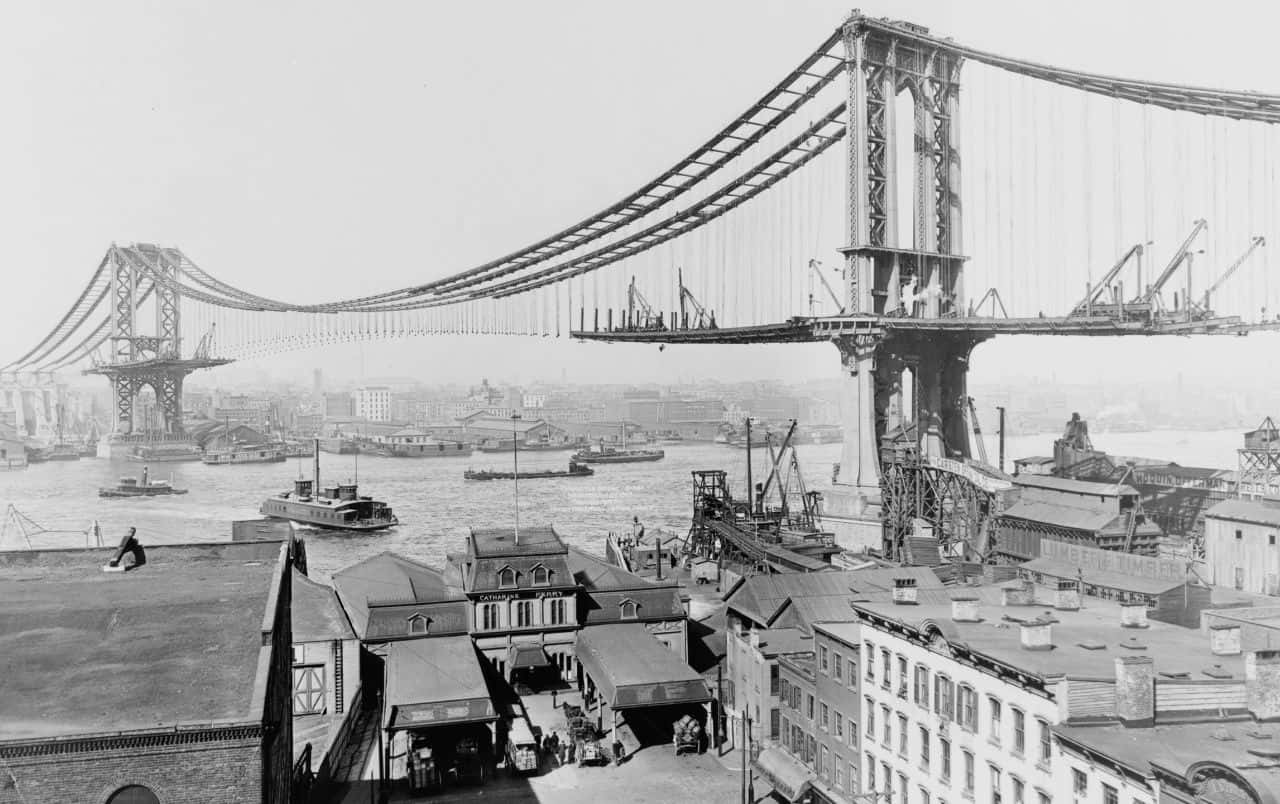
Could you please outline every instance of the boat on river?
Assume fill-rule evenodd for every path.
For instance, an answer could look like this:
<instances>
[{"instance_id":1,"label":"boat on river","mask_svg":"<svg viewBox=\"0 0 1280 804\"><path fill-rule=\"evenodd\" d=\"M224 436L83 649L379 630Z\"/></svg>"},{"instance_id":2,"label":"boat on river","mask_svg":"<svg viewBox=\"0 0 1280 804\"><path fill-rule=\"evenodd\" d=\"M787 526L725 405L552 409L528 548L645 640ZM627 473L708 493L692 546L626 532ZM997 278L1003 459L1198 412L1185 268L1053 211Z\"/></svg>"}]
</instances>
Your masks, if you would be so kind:
<instances>
[{"instance_id":1,"label":"boat on river","mask_svg":"<svg viewBox=\"0 0 1280 804\"><path fill-rule=\"evenodd\" d=\"M482 480L545 479L573 477L586 477L594 474L594 470L588 466L571 459L567 471L561 470L533 470L508 472L504 471L484 470L477 471L469 469L464 472L464 480Z\"/></svg>"},{"instance_id":2,"label":"boat on river","mask_svg":"<svg viewBox=\"0 0 1280 804\"><path fill-rule=\"evenodd\" d=\"M628 449L626 445L626 425L623 423L621 430L621 448L606 447L602 440L597 451L593 451L588 447L581 450L574 454L573 460L585 463L610 464L659 461L665 457L665 452L661 449Z\"/></svg>"},{"instance_id":3,"label":"boat on river","mask_svg":"<svg viewBox=\"0 0 1280 804\"><path fill-rule=\"evenodd\" d=\"M202 458L202 462L209 465L245 464L256 463L274 463L286 461L286 452L282 444L237 444L229 447L206 450Z\"/></svg>"},{"instance_id":4,"label":"boat on river","mask_svg":"<svg viewBox=\"0 0 1280 804\"><path fill-rule=\"evenodd\" d=\"M99 489L99 496L105 498L136 497L148 497L186 494L188 489L180 489L173 487L172 480L150 480L148 468L144 466L141 481L137 477L127 476L121 477L117 487L103 487Z\"/></svg>"},{"instance_id":5,"label":"boat on river","mask_svg":"<svg viewBox=\"0 0 1280 804\"><path fill-rule=\"evenodd\" d=\"M366 532L382 530L399 524L392 508L384 502L359 494L357 482L350 482L322 488L320 483L318 443L313 458L313 479L295 479L293 489L268 497L260 507L260 513L265 516L326 529Z\"/></svg>"}]
</instances>

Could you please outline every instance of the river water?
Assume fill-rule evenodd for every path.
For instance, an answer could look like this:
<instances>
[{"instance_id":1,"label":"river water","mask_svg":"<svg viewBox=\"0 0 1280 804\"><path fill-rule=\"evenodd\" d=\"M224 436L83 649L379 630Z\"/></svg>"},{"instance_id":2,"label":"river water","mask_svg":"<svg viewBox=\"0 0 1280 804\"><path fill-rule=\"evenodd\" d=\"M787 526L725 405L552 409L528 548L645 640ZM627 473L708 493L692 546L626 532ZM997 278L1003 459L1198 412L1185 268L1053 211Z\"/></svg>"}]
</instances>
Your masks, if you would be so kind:
<instances>
[{"instance_id":1,"label":"river water","mask_svg":"<svg viewBox=\"0 0 1280 804\"><path fill-rule=\"evenodd\" d=\"M115 544L129 526L136 527L143 545L229 539L231 520L255 518L263 498L288 488L300 471L310 477L310 458L274 464L210 466L199 463L155 464L152 473L190 491L186 495L148 499L104 499L97 496L99 486L115 485L121 475L140 475L140 464L100 459L38 464L21 471L0 472L0 510L11 506L51 532L32 537L33 546L64 547L84 545L84 530L96 519L108 544ZM515 518L515 497L511 481L466 482L461 475L466 468L511 469L510 454L476 454L469 458L407 459L340 456L322 453L322 484L358 476L361 492L391 503L402 524L376 534L348 534L301 527L314 575L321 577L386 549L433 564L442 563L446 552L461 551L468 527L512 526ZM629 530L632 517L638 515L648 530L663 528L682 535L688 530L693 493L691 471L699 469L725 469L735 496L745 490L745 451L718 444L665 445L666 457L659 462L597 466L593 477L522 481L519 488L519 515L522 526L552 524L567 542L599 554L608 532ZM1188 465L1234 468L1240 432L1157 431L1144 433L1094 434L1095 447L1117 454L1164 458ZM840 445L803 445L797 449L807 486L820 492L831 487L832 465L840 459ZM1011 436L1006 446L1006 458L1051 454L1053 435ZM569 452L521 453L520 468L566 468ZM6 521L0 550L26 547L22 534ZM768 462L758 449L753 451L755 481L764 480ZM997 445L988 437L990 457L995 461Z\"/></svg>"}]
</instances>

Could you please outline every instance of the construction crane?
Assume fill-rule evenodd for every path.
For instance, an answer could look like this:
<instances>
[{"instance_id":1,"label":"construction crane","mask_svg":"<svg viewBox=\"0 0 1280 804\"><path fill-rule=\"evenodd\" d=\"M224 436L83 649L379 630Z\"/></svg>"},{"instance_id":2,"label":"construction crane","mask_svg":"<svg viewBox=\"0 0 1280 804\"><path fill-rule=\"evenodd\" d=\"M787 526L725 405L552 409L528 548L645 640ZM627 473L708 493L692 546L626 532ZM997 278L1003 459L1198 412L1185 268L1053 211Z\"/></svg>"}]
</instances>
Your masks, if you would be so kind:
<instances>
[{"instance_id":1,"label":"construction crane","mask_svg":"<svg viewBox=\"0 0 1280 804\"><path fill-rule=\"evenodd\" d=\"M1141 259L1144 252L1144 244L1140 243L1132 246L1095 285L1089 288L1084 299L1077 303L1073 309L1070 315L1091 315L1094 307L1100 305L1100 299L1105 291L1121 272L1131 259L1137 258L1139 282L1141 275Z\"/></svg>"},{"instance_id":2,"label":"construction crane","mask_svg":"<svg viewBox=\"0 0 1280 804\"><path fill-rule=\"evenodd\" d=\"M634 275L628 288L628 315L626 323L627 328L637 330L665 329L661 314L656 314L648 301L638 289L636 283Z\"/></svg>"},{"instance_id":3,"label":"construction crane","mask_svg":"<svg viewBox=\"0 0 1280 804\"><path fill-rule=\"evenodd\" d=\"M975 443L981 460L984 465L989 465L988 455L986 449L985 443L982 435L976 410L975 402L973 397L967 396L965 400L969 414Z\"/></svg>"},{"instance_id":4,"label":"construction crane","mask_svg":"<svg viewBox=\"0 0 1280 804\"><path fill-rule=\"evenodd\" d=\"M822 272L823 265L819 260L811 259L808 264L810 271L809 309L811 318L815 313L815 288L813 282L815 275L822 284L840 315L845 314L845 306L841 303L840 299Z\"/></svg>"},{"instance_id":5,"label":"construction crane","mask_svg":"<svg viewBox=\"0 0 1280 804\"><path fill-rule=\"evenodd\" d=\"M673 326L685 329L690 329L689 308L696 314L692 328L699 329L707 328L716 329L714 313L709 313L697 300L683 282L682 269L678 268L679 312L680 317L678 322L673 322Z\"/></svg>"},{"instance_id":6,"label":"construction crane","mask_svg":"<svg viewBox=\"0 0 1280 804\"><path fill-rule=\"evenodd\" d=\"M1225 269L1221 276L1204 292L1202 303L1205 310L1209 309L1211 295L1245 262L1260 247L1265 246L1265 237L1255 235L1246 251Z\"/></svg>"},{"instance_id":7,"label":"construction crane","mask_svg":"<svg viewBox=\"0 0 1280 804\"><path fill-rule=\"evenodd\" d=\"M1161 274L1151 286L1145 290L1139 298L1140 303L1151 305L1154 313L1155 306L1164 307L1161 291L1179 267L1191 257L1191 246L1196 237L1207 227L1207 222L1203 219L1197 219L1190 233L1180 245Z\"/></svg>"},{"instance_id":8,"label":"construction crane","mask_svg":"<svg viewBox=\"0 0 1280 804\"><path fill-rule=\"evenodd\" d=\"M216 325L211 323L208 331L202 336L197 345L193 355L193 359L200 360L205 360L210 358L210 353L212 352Z\"/></svg>"}]
</instances>

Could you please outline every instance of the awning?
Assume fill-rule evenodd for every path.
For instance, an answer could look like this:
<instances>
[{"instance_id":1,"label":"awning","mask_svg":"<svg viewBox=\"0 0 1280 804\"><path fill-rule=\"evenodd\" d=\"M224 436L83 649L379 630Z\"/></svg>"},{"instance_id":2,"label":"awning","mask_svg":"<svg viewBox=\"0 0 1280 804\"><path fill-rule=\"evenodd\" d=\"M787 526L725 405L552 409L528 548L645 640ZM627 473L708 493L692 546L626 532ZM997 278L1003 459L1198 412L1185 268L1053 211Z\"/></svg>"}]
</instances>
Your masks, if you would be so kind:
<instances>
[{"instance_id":1,"label":"awning","mask_svg":"<svg viewBox=\"0 0 1280 804\"><path fill-rule=\"evenodd\" d=\"M676 654L651 635L641 623L591 626L580 631L574 651L584 671L591 679L607 703L615 709L708 702L713 698L705 680Z\"/></svg>"},{"instance_id":2,"label":"awning","mask_svg":"<svg viewBox=\"0 0 1280 804\"><path fill-rule=\"evenodd\" d=\"M753 768L758 772L771 784L775 792L790 802L796 802L808 790L815 777L812 771L780 748L772 747L763 750L752 763Z\"/></svg>"},{"instance_id":3,"label":"awning","mask_svg":"<svg viewBox=\"0 0 1280 804\"><path fill-rule=\"evenodd\" d=\"M386 659L386 727L391 730L491 721L498 719L475 649L468 635L409 640L389 643Z\"/></svg>"},{"instance_id":4,"label":"awning","mask_svg":"<svg viewBox=\"0 0 1280 804\"><path fill-rule=\"evenodd\" d=\"M551 666L551 662L542 646L536 645L526 646L514 645L510 648L508 664L512 670L539 668Z\"/></svg>"}]
</instances>

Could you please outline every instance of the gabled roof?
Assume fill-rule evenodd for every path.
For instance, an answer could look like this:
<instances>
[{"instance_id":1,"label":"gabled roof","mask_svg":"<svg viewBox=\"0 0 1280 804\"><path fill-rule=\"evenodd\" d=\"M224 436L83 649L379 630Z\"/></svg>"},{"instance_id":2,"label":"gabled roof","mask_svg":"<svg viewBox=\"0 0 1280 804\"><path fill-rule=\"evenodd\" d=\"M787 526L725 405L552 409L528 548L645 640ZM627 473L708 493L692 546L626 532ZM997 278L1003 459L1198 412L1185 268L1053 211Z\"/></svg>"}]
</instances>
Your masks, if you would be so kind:
<instances>
[{"instance_id":1,"label":"gabled roof","mask_svg":"<svg viewBox=\"0 0 1280 804\"><path fill-rule=\"evenodd\" d=\"M310 579L295 568L293 572L293 583L291 605L292 639L294 643L354 639L355 635L333 588Z\"/></svg>"},{"instance_id":2,"label":"gabled roof","mask_svg":"<svg viewBox=\"0 0 1280 804\"><path fill-rule=\"evenodd\" d=\"M1104 529L1114 520L1118 518L1115 512L1105 509L1100 502L1097 507L1070 506L1034 500L1021 500L1002 512L1001 517L1022 519L1027 521L1045 523L1059 527L1094 532Z\"/></svg>"},{"instance_id":3,"label":"gabled roof","mask_svg":"<svg viewBox=\"0 0 1280 804\"><path fill-rule=\"evenodd\" d=\"M455 600L464 598L462 590L451 578L441 571L391 552L383 552L333 574L333 584L339 599L356 632L362 636L366 635L370 614L370 608L375 606Z\"/></svg>"}]
</instances>

